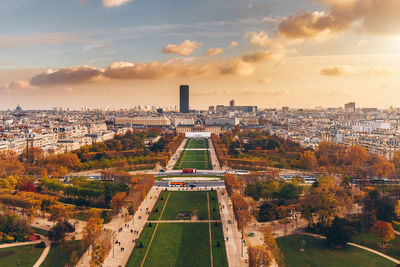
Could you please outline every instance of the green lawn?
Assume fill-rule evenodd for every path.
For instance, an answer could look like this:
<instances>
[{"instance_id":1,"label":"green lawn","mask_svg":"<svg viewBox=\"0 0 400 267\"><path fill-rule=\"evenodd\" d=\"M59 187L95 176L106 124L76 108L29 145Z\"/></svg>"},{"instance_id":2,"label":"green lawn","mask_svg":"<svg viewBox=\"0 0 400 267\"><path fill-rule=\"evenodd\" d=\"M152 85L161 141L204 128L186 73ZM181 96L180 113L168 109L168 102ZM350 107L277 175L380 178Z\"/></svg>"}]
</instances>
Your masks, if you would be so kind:
<instances>
[{"instance_id":1,"label":"green lawn","mask_svg":"<svg viewBox=\"0 0 400 267\"><path fill-rule=\"evenodd\" d=\"M25 246L20 246L0 249L0 267L11 267L16 266L25 267L29 267L33 266L36 261L38 260L44 249L42 248L36 248L35 245L23 245ZM18 260L21 263L18 266Z\"/></svg>"},{"instance_id":2,"label":"green lawn","mask_svg":"<svg viewBox=\"0 0 400 267\"><path fill-rule=\"evenodd\" d=\"M353 235L351 242L365 246L381 252L388 255L392 257L400 260L400 237L396 235L395 236L396 238L387 244L385 248L383 248L379 246L380 240L375 236L368 233L360 234L359 235L358 233Z\"/></svg>"},{"instance_id":3,"label":"green lawn","mask_svg":"<svg viewBox=\"0 0 400 267\"><path fill-rule=\"evenodd\" d=\"M47 237L49 232L49 231L41 229L36 227L32 227L32 228L34 231L36 233Z\"/></svg>"},{"instance_id":4,"label":"green lawn","mask_svg":"<svg viewBox=\"0 0 400 267\"><path fill-rule=\"evenodd\" d=\"M206 139L188 139L187 144L186 142L185 148L208 148L208 140Z\"/></svg>"},{"instance_id":5,"label":"green lawn","mask_svg":"<svg viewBox=\"0 0 400 267\"><path fill-rule=\"evenodd\" d=\"M327 266L332 267L336 266L340 267L344 266L348 267L352 266L356 267L363 266L395 266L394 263L382 257L355 247L348 246L344 248L338 249L331 248L326 244L326 240L317 239L313 237L304 235L291 235L275 239L284 255L285 263L287 267L296 266L300 266L304 267L311 266ZM305 240L304 252L300 252L300 244L301 240Z\"/></svg>"},{"instance_id":6,"label":"green lawn","mask_svg":"<svg viewBox=\"0 0 400 267\"><path fill-rule=\"evenodd\" d=\"M217 192L215 191L209 191L210 212L210 219L213 220L220 220L220 214L219 210Z\"/></svg>"},{"instance_id":7,"label":"green lawn","mask_svg":"<svg viewBox=\"0 0 400 267\"><path fill-rule=\"evenodd\" d=\"M162 210L166 200L169 192L165 191L162 191L160 194L156 203L155 206L154 206L150 216L149 215L149 220L158 220L160 216Z\"/></svg>"},{"instance_id":8,"label":"green lawn","mask_svg":"<svg viewBox=\"0 0 400 267\"><path fill-rule=\"evenodd\" d=\"M81 247L81 241L79 240L72 240L70 241L66 241L57 246L52 246L50 250L48 255L45 260L41 265L41 267L64 267L66 263L68 263L70 256L73 251L77 252L79 259L83 253L84 253L86 249Z\"/></svg>"},{"instance_id":9,"label":"green lawn","mask_svg":"<svg viewBox=\"0 0 400 267\"><path fill-rule=\"evenodd\" d=\"M222 227L221 223L217 223L217 226L215 223L211 223L212 243L213 262L213 266L224 267L228 267L227 257L226 254L225 245ZM218 247L217 245L219 241L220 246Z\"/></svg>"},{"instance_id":10,"label":"green lawn","mask_svg":"<svg viewBox=\"0 0 400 267\"><path fill-rule=\"evenodd\" d=\"M209 266L211 265L210 254L209 231L207 223L175 223L169 224L161 223L158 228L144 265L146 267L152 267L161 266L166 267L171 266L186 266L197 267Z\"/></svg>"},{"instance_id":11,"label":"green lawn","mask_svg":"<svg viewBox=\"0 0 400 267\"><path fill-rule=\"evenodd\" d=\"M174 169L212 169L210 156L210 152L207 150L184 150L181 154L178 160Z\"/></svg>"},{"instance_id":12,"label":"green lawn","mask_svg":"<svg viewBox=\"0 0 400 267\"><path fill-rule=\"evenodd\" d=\"M179 213L186 212L191 212L193 216L197 216L198 219L204 220L208 219L207 194L207 192L201 191L195 192L169 192L169 198L163 214L161 220L168 220L187 219L191 218L186 218L178 217ZM160 213L162 211L159 209Z\"/></svg>"},{"instance_id":13,"label":"green lawn","mask_svg":"<svg viewBox=\"0 0 400 267\"><path fill-rule=\"evenodd\" d=\"M207 221L202 223L159 223L144 264L145 267L174 267L187 266L196 267L211 266L211 260L209 232L209 225ZM191 212L197 215L199 219L208 219L207 196L207 192L209 194L210 208L217 207L215 212L210 211L211 218L220 218L218 207L217 195L215 191L201 192L202 191L192 192L170 192L162 191L150 217L151 220L157 220L168 197L168 200L163 213L162 220L176 220L179 212ZM216 224L211 223L211 229L212 241L211 248L213 256L213 266L218 267L226 267L228 266L222 227L220 222ZM127 267L140 266L143 260L153 234L158 223L153 223L151 227L145 227L128 262ZM143 245L143 249L138 247L141 241ZM154 212L157 207L158 212Z\"/></svg>"},{"instance_id":14,"label":"green lawn","mask_svg":"<svg viewBox=\"0 0 400 267\"><path fill-rule=\"evenodd\" d=\"M152 227L148 227L148 224L144 227L138 242L137 243L128 261L127 266L128 267L133 267L140 266L142 262L147 249L152 236L157 224L153 223ZM143 245L143 249L138 247L140 243L141 241Z\"/></svg>"}]
</instances>

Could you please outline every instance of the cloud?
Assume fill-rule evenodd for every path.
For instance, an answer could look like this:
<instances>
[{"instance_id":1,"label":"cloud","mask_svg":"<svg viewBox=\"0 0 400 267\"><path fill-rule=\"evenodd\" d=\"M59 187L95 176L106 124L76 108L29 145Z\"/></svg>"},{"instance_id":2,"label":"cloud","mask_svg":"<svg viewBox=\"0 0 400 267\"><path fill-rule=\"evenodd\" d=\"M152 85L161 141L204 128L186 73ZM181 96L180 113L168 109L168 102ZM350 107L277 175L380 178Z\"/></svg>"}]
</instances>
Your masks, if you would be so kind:
<instances>
[{"instance_id":1,"label":"cloud","mask_svg":"<svg viewBox=\"0 0 400 267\"><path fill-rule=\"evenodd\" d=\"M208 64L192 63L185 63L182 61L174 61L170 63L160 62L138 63L118 62L113 63L108 66L104 73L105 77L113 79L141 79L152 80L170 77L187 77L200 76L210 74L212 70L212 66Z\"/></svg>"},{"instance_id":2,"label":"cloud","mask_svg":"<svg viewBox=\"0 0 400 267\"><path fill-rule=\"evenodd\" d=\"M314 0L328 5L329 12L302 12L289 17L282 21L279 25L277 33L278 36L283 36L290 39L325 38L345 31L354 26L359 33L394 35L400 35L400 29L398 26L400 23L400 1L396 0Z\"/></svg>"},{"instance_id":3,"label":"cloud","mask_svg":"<svg viewBox=\"0 0 400 267\"><path fill-rule=\"evenodd\" d=\"M117 7L125 4L132 1L133 0L102 0L103 5L107 7Z\"/></svg>"},{"instance_id":4,"label":"cloud","mask_svg":"<svg viewBox=\"0 0 400 267\"><path fill-rule=\"evenodd\" d=\"M217 55L223 53L224 49L222 48L211 48L205 52L205 55L208 56L212 56Z\"/></svg>"},{"instance_id":5,"label":"cloud","mask_svg":"<svg viewBox=\"0 0 400 267\"><path fill-rule=\"evenodd\" d=\"M345 76L360 75L377 76L381 76L392 75L396 73L396 71L392 69L384 68L371 68L366 71L358 70L352 67L348 66L341 66L337 67L325 68L321 70L320 74L325 76L336 77Z\"/></svg>"},{"instance_id":6,"label":"cloud","mask_svg":"<svg viewBox=\"0 0 400 267\"><path fill-rule=\"evenodd\" d=\"M261 32L249 32L245 34L243 38L244 40L249 39L249 43L257 46L264 47L271 45L272 41L269 37L267 33L263 31L259 31Z\"/></svg>"},{"instance_id":7,"label":"cloud","mask_svg":"<svg viewBox=\"0 0 400 267\"><path fill-rule=\"evenodd\" d=\"M252 74L256 68L251 64L247 62L246 62L239 58L233 58L221 66L220 69L219 73L225 75L233 75L248 76Z\"/></svg>"},{"instance_id":8,"label":"cloud","mask_svg":"<svg viewBox=\"0 0 400 267\"><path fill-rule=\"evenodd\" d=\"M3 88L6 92L13 92L28 91L32 91L38 88L35 88L37 87L31 85L29 82L21 80L16 80L6 84Z\"/></svg>"},{"instance_id":9,"label":"cloud","mask_svg":"<svg viewBox=\"0 0 400 267\"><path fill-rule=\"evenodd\" d=\"M261 84L268 84L272 82L272 78L270 77L265 77L257 81Z\"/></svg>"},{"instance_id":10,"label":"cloud","mask_svg":"<svg viewBox=\"0 0 400 267\"><path fill-rule=\"evenodd\" d=\"M196 49L201 47L202 45L202 43L194 41L188 40L184 40L183 42L177 45L175 44L169 44L162 49L162 53L167 54L176 54L180 55L185 56L191 55L194 51Z\"/></svg>"},{"instance_id":11,"label":"cloud","mask_svg":"<svg viewBox=\"0 0 400 267\"><path fill-rule=\"evenodd\" d=\"M229 44L228 48L230 48L230 49L235 47L238 46L238 42L234 41L233 41Z\"/></svg>"},{"instance_id":12,"label":"cloud","mask_svg":"<svg viewBox=\"0 0 400 267\"><path fill-rule=\"evenodd\" d=\"M334 67L326 68L322 69L320 73L321 75L333 77L346 76L357 74L357 73L352 67L348 66L342 66L338 67Z\"/></svg>"},{"instance_id":13,"label":"cloud","mask_svg":"<svg viewBox=\"0 0 400 267\"><path fill-rule=\"evenodd\" d=\"M367 71L367 75L374 76L381 76L392 75L396 73L396 71L392 69L382 68L372 68Z\"/></svg>"},{"instance_id":14,"label":"cloud","mask_svg":"<svg viewBox=\"0 0 400 267\"><path fill-rule=\"evenodd\" d=\"M93 81L101 76L104 71L105 70L94 67L83 65L85 66L79 66L71 68L66 68L55 70L50 69L31 78L30 84L36 86L49 86L58 85L73 84L84 83Z\"/></svg>"},{"instance_id":15,"label":"cloud","mask_svg":"<svg viewBox=\"0 0 400 267\"><path fill-rule=\"evenodd\" d=\"M284 56L286 52L283 50L269 50L265 51L260 51L252 53L252 52L247 53L242 57L243 61L248 62L255 62L253 63L261 62L276 61L281 60Z\"/></svg>"}]
</instances>

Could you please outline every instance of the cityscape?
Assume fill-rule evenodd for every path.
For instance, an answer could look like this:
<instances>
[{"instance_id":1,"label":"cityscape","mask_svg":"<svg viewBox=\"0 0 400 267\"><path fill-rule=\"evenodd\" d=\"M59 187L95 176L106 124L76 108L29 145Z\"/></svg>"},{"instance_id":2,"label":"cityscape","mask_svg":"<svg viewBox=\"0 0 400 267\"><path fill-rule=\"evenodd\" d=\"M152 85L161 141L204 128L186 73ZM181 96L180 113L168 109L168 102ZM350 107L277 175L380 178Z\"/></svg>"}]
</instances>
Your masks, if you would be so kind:
<instances>
[{"instance_id":1,"label":"cityscape","mask_svg":"<svg viewBox=\"0 0 400 267\"><path fill-rule=\"evenodd\" d=\"M0 32L0 267L206 267L400 266L400 107L398 98L400 65L400 3L396 0L306 0L276 1L270 0L162 1L118 0L18 1L6 0L1 9L0 23L6 26Z\"/></svg>"}]
</instances>

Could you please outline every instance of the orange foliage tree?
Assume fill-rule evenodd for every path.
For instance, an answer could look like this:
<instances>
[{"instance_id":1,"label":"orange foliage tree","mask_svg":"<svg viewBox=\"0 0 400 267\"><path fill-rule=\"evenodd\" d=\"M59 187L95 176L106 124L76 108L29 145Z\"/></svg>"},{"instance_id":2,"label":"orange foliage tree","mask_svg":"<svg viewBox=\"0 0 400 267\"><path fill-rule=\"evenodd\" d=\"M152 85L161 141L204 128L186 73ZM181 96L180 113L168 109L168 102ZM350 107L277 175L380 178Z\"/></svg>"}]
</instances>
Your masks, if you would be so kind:
<instances>
[{"instance_id":1,"label":"orange foliage tree","mask_svg":"<svg viewBox=\"0 0 400 267\"><path fill-rule=\"evenodd\" d=\"M391 223L382 221L377 221L375 225L372 227L370 231L379 238L380 238L381 242L381 245L384 246L384 243L388 242L394 239L395 237L394 230Z\"/></svg>"}]
</instances>

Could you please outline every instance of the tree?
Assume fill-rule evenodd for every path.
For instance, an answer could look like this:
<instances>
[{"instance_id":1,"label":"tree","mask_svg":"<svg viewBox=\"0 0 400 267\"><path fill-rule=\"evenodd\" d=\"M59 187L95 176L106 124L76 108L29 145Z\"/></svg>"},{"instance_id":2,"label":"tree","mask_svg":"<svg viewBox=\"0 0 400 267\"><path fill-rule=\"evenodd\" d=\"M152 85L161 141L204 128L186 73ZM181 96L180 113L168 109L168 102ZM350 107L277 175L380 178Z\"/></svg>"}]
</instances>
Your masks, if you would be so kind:
<instances>
[{"instance_id":1,"label":"tree","mask_svg":"<svg viewBox=\"0 0 400 267\"><path fill-rule=\"evenodd\" d=\"M384 246L384 243L388 242L394 239L395 237L394 231L392 226L391 223L386 222L382 221L377 221L375 225L371 228L371 233L372 233L381 239L381 245Z\"/></svg>"},{"instance_id":2,"label":"tree","mask_svg":"<svg viewBox=\"0 0 400 267\"><path fill-rule=\"evenodd\" d=\"M70 256L68 263L68 267L74 267L79 261L79 257L77 252L75 251L73 251Z\"/></svg>"},{"instance_id":3,"label":"tree","mask_svg":"<svg viewBox=\"0 0 400 267\"><path fill-rule=\"evenodd\" d=\"M126 197L126 192L117 192L119 193L115 194L110 203L110 205L113 211L113 215L118 214L122 207L124 203L124 201Z\"/></svg>"},{"instance_id":4,"label":"tree","mask_svg":"<svg viewBox=\"0 0 400 267\"><path fill-rule=\"evenodd\" d=\"M304 151L300 158L299 162L301 167L302 166L305 169L314 170L317 165L317 160L313 151L307 150L308 151Z\"/></svg>"},{"instance_id":5,"label":"tree","mask_svg":"<svg viewBox=\"0 0 400 267\"><path fill-rule=\"evenodd\" d=\"M389 177L392 172L394 171L395 167L393 163L389 161L385 158L381 156L376 156L373 161L373 164L371 165L371 169L376 176L381 177Z\"/></svg>"},{"instance_id":6,"label":"tree","mask_svg":"<svg viewBox=\"0 0 400 267\"><path fill-rule=\"evenodd\" d=\"M331 226L327 229L327 231L326 235L328 244L335 247L341 247L347 244L347 243L350 239L351 238L352 230L345 227L345 219L343 219L336 217L333 221Z\"/></svg>"},{"instance_id":7,"label":"tree","mask_svg":"<svg viewBox=\"0 0 400 267\"><path fill-rule=\"evenodd\" d=\"M248 248L249 262L249 267L263 267L268 266L272 263L272 259L269 252L265 246L259 245L257 246L249 246Z\"/></svg>"},{"instance_id":8,"label":"tree","mask_svg":"<svg viewBox=\"0 0 400 267\"><path fill-rule=\"evenodd\" d=\"M50 215L49 220L52 221L59 222L66 221L69 219L70 213L70 209L61 204L57 204L50 207Z\"/></svg>"},{"instance_id":9,"label":"tree","mask_svg":"<svg viewBox=\"0 0 400 267\"><path fill-rule=\"evenodd\" d=\"M267 249L268 249L275 261L279 267L283 267L285 265L284 263L284 259L283 255L280 250L273 235L273 232L271 226L262 228L262 230L264 238L264 244Z\"/></svg>"},{"instance_id":10,"label":"tree","mask_svg":"<svg viewBox=\"0 0 400 267\"><path fill-rule=\"evenodd\" d=\"M99 236L103 227L102 222L103 224L103 219L102 219L98 217L93 217L95 218L90 218L86 224L83 230L82 237L82 243L83 247L91 246L94 242Z\"/></svg>"},{"instance_id":11,"label":"tree","mask_svg":"<svg viewBox=\"0 0 400 267\"><path fill-rule=\"evenodd\" d=\"M66 233L70 233L75 231L75 229L73 225L66 221L62 221L64 222L59 222L54 226L50 229L49 234L49 238L51 241L58 242L62 241L65 239Z\"/></svg>"}]
</instances>

